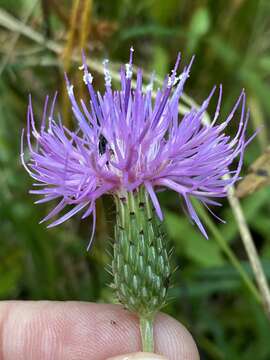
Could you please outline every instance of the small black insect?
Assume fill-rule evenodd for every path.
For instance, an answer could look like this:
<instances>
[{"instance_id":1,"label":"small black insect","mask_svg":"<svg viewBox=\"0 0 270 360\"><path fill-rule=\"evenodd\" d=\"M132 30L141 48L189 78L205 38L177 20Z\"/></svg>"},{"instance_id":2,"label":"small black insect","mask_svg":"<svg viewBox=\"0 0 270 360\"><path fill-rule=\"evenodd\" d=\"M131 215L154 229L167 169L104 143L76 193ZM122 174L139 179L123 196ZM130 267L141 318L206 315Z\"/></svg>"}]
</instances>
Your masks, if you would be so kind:
<instances>
[{"instance_id":1,"label":"small black insect","mask_svg":"<svg viewBox=\"0 0 270 360\"><path fill-rule=\"evenodd\" d=\"M99 151L100 155L104 154L106 150L106 146L107 142L106 138L101 134L99 138Z\"/></svg>"}]
</instances>

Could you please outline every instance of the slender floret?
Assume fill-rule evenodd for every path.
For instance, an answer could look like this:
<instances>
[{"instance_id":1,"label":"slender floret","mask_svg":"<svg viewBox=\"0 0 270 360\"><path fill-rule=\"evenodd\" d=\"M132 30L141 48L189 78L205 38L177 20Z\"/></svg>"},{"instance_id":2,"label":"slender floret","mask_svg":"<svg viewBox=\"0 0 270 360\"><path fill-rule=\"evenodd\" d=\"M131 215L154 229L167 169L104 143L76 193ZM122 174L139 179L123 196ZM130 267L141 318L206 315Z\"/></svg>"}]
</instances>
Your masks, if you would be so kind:
<instances>
[{"instance_id":1,"label":"slender floret","mask_svg":"<svg viewBox=\"0 0 270 360\"><path fill-rule=\"evenodd\" d=\"M215 87L199 108L193 108L181 118L178 109L184 85L189 75L193 59L180 75L177 74L180 60L179 54L174 68L164 81L162 88L153 93L154 77L152 77L149 86L143 87L142 71L138 69L136 83L132 88L133 66L133 48L131 48L129 62L120 70L121 90L113 90L108 60L104 61L105 90L103 94L94 90L92 76L83 57L83 80L88 89L90 98L87 102L75 98L73 86L66 76L67 88L73 114L77 124L77 131L71 131L64 126L54 110L56 95L48 113L48 98L46 98L41 126L37 129L33 113L31 96L28 104L26 137L30 156L30 161L24 161L24 131L22 135L21 159L24 166L34 180L34 189L29 192L43 196L36 204L58 199L58 205L41 221L49 221L58 214L58 219L52 222L49 227L59 225L82 210L82 218L92 215L95 223L95 201L105 194L112 194L121 198L129 192L137 191L142 185L148 193L158 216L162 221L163 214L156 193L167 188L173 191L183 198L189 215L206 237L206 232L192 205L191 198L195 197L205 205L220 205L212 199L226 196L227 188L238 180L243 160L244 149L249 141L244 140L248 117L245 108L246 95L243 91L225 122L217 123L221 102L222 89L220 86L218 103L214 117L210 125L206 126L201 123L215 90ZM232 120L239 122L237 133L232 138L223 132ZM233 172L228 168L236 158L237 163ZM63 215L59 215L68 205L73 205ZM240 121L235 114L240 107Z\"/></svg>"}]
</instances>

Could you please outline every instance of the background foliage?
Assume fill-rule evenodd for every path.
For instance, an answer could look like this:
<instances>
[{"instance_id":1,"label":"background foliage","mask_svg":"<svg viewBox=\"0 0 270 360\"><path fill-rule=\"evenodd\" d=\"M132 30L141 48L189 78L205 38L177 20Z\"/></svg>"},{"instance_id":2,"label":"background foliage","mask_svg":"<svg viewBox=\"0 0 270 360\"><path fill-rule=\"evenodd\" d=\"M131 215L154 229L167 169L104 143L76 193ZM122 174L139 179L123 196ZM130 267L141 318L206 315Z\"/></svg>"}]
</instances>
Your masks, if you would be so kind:
<instances>
[{"instance_id":1,"label":"background foliage","mask_svg":"<svg viewBox=\"0 0 270 360\"><path fill-rule=\"evenodd\" d=\"M270 71L270 2L266 0L200 0L96 0L68 1L0 0L0 9L25 22L27 26L61 45L60 55L50 51L47 46L0 27L0 254L0 299L40 299L79 300L104 302L112 301L112 294L106 284L110 282L110 275L102 270L109 260L106 250L110 250L114 212L113 204L109 198L98 204L98 223L95 244L88 254L86 248L91 224L89 219L81 222L78 217L57 228L48 230L38 223L51 207L33 205L34 198L27 193L32 184L19 161L20 132L25 123L28 93L32 93L35 112L40 117L44 96L58 90L60 94L59 107L63 114L65 122L72 126L66 95L63 89L63 71L67 70L83 95L78 64L71 59L83 46L91 57L101 59L108 57L115 63L127 60L130 44L136 48L135 63L150 71L154 68L161 77L171 68L179 49L183 54L184 62L188 62L192 54L196 54L196 59L185 91L199 103L206 97L214 84L223 83L224 91L222 118L226 115L243 87L247 89L249 106L251 110L250 134L260 123L265 126L247 151L243 173L267 145L269 133L270 101L269 75ZM269 335L269 323L261 307L246 288L238 273L228 260L216 239L218 235L229 245L249 275L252 276L234 218L226 200L219 214L227 223L217 223L209 229L211 239L207 242L185 217L174 194L161 194L161 200L166 210L166 223L170 241L175 250L174 261L179 267L174 279L173 300L165 310L184 323L193 334L198 344L202 359L226 359L261 360L270 358ZM270 263L269 188L266 187L242 200L245 215L260 253L266 274L270 279ZM102 90L102 76L95 74ZM238 124L231 124L232 133ZM73 22L71 18L76 12L76 5L78 10Z\"/></svg>"}]
</instances>

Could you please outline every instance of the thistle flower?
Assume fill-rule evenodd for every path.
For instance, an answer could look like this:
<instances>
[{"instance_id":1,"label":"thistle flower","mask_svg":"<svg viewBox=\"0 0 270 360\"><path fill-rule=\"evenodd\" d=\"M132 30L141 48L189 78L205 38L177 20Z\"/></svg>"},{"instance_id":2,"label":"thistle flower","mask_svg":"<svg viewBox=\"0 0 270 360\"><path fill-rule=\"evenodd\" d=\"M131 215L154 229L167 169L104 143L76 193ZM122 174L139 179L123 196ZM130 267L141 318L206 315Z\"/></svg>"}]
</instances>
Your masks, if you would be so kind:
<instances>
[{"instance_id":1,"label":"thistle flower","mask_svg":"<svg viewBox=\"0 0 270 360\"><path fill-rule=\"evenodd\" d=\"M24 132L22 133L21 152L22 163L31 176L36 181L33 185L37 188L29 192L44 196L35 203L42 203L58 199L58 204L41 222L50 220L64 210L69 204L73 207L47 227L51 227L61 224L77 213L83 211L82 218L93 215L93 229L88 249L92 241L95 230L96 217L95 202L106 193L114 196L116 208L115 239L111 269L114 280L112 285L120 302L128 309L139 314L143 351L153 351L153 319L156 313L165 303L171 275L167 245L162 227L163 215L156 192L169 188L183 198L188 214L207 238L206 232L192 205L191 198L195 197L210 210L207 205L220 205L213 198L225 196L228 187L238 180L243 160L244 150L250 139L245 142L245 134L248 118L245 109L245 95L243 91L226 120L218 125L217 121L221 104L222 88L220 87L218 103L212 122L207 126L202 124L204 114L214 93L215 87L199 108L193 108L180 119L178 109L185 82L188 78L193 59L180 75L177 74L180 58L179 54L171 74L165 78L162 88L158 89L153 100L154 76L144 89L143 84L142 69L137 71L136 85L132 87L133 66L132 61L134 51L131 47L129 62L120 70L121 90L112 90L108 60L104 61L105 90L103 94L95 91L92 84L93 80L83 56L83 80L89 91L90 101L76 100L73 86L66 76L67 88L73 113L78 125L76 131L69 130L62 123L60 117L56 120L54 113L55 95L48 115L48 96L46 99L40 129L37 130L30 97L28 108L26 136L31 159L26 165L23 149ZM224 134L224 130L233 119L239 106L241 109L238 129L233 137ZM230 171L229 167L237 157L238 162L234 170ZM32 146L32 137L36 144Z\"/></svg>"},{"instance_id":2,"label":"thistle flower","mask_svg":"<svg viewBox=\"0 0 270 360\"><path fill-rule=\"evenodd\" d=\"M131 48L129 62L120 70L121 82L121 90L112 90L108 60L104 60L105 91L103 95L95 91L93 85L93 77L88 70L85 59L81 68L83 72L83 80L88 88L91 101L76 100L73 87L66 76L67 88L73 113L78 125L77 131L71 131L63 125L60 118L56 119L54 114L55 96L48 116L48 97L46 98L42 122L37 131L30 97L27 116L27 139L30 156L30 163L26 165L24 159L23 132L21 156L22 163L33 179L38 182L32 185L43 187L29 191L44 197L35 203L42 203L56 199L60 200L57 205L41 222L49 220L60 213L68 204L74 207L53 222L48 227L59 225L84 209L82 219L92 214L94 222L92 240L95 227L95 204L97 199L105 194L115 194L120 197L143 186L149 194L157 215L162 221L163 215L156 192L168 188L183 198L190 218L196 223L206 238L206 232L191 203L191 197L195 197L205 205L219 205L213 198L226 196L227 188L239 178L245 146L245 133L248 117L245 112L245 94L243 90L232 111L224 122L217 124L221 102L222 89L220 85L219 99L214 117L209 126L204 126L201 121L214 93L215 87L199 108L193 108L180 119L178 111L179 101L193 61L184 69L181 75L176 75L180 60L179 54L174 69L165 79L162 88L158 89L153 101L153 78L145 89L142 84L142 70L138 69L136 83L132 89L132 80L133 70L132 65L133 49ZM224 130L233 118L241 103L241 112L238 130L233 138L224 134ZM229 167L236 157L238 162L234 171L229 171ZM36 148L31 143L31 137L36 141ZM224 178L227 173L231 177Z\"/></svg>"}]
</instances>

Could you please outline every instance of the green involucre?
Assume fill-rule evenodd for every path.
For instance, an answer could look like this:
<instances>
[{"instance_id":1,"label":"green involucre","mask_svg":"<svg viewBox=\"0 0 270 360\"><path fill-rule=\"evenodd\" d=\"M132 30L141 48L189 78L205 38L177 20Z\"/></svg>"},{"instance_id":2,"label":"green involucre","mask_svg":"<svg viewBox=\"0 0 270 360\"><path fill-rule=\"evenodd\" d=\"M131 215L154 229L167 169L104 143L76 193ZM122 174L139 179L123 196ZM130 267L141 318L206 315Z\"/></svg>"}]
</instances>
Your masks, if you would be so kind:
<instances>
[{"instance_id":1,"label":"green involucre","mask_svg":"<svg viewBox=\"0 0 270 360\"><path fill-rule=\"evenodd\" d=\"M168 253L166 247L166 241L161 223L152 207L152 205L144 188L141 188L137 193L128 193L120 198L116 197L116 215L115 236L114 251L112 265L112 271L114 278L112 287L115 289L118 299L128 310L136 312L142 317L150 317L158 310L165 305L167 293L170 281L171 273Z\"/></svg>"}]
</instances>

